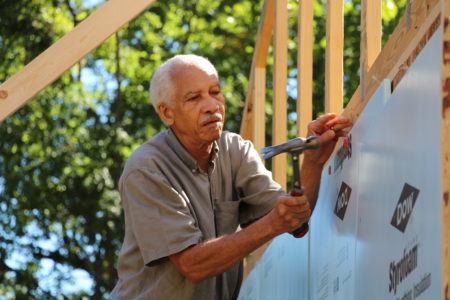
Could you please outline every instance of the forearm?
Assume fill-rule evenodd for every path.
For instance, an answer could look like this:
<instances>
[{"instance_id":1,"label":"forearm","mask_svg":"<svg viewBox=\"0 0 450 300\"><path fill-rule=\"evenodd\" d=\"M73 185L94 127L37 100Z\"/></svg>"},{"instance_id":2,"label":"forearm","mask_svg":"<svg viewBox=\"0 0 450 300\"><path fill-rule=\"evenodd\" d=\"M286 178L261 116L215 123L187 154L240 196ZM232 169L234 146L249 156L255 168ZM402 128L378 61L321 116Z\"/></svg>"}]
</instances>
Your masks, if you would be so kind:
<instances>
[{"instance_id":1,"label":"forearm","mask_svg":"<svg viewBox=\"0 0 450 300\"><path fill-rule=\"evenodd\" d=\"M246 256L253 251L276 236L280 232L275 232L270 223L272 218L269 214L242 230L233 234L219 237L194 246L174 255L170 256L170 260L174 263L179 271L190 280L195 283L209 277L217 275L227 270L239 262Z\"/></svg>"},{"instance_id":2,"label":"forearm","mask_svg":"<svg viewBox=\"0 0 450 300\"><path fill-rule=\"evenodd\" d=\"M304 194L307 198L310 206L312 212L316 204L319 190L321 177L323 166L322 164L318 164L309 161L305 159L303 162L301 172L301 180L304 191Z\"/></svg>"}]
</instances>

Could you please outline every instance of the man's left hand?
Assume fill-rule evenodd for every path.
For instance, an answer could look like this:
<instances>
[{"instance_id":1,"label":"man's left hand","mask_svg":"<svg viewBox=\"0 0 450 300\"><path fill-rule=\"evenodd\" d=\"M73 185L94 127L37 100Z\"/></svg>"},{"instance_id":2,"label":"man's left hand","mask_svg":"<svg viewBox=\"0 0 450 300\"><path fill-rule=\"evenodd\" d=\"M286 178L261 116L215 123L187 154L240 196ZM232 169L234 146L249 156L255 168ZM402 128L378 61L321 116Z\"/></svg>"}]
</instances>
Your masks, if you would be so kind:
<instances>
[{"instance_id":1,"label":"man's left hand","mask_svg":"<svg viewBox=\"0 0 450 300\"><path fill-rule=\"evenodd\" d=\"M328 113L320 117L308 124L308 136L317 136L321 145L319 149L307 151L304 154L304 160L322 166L328 160L334 149L339 137L345 137L348 135L348 131L342 130L350 127L354 124L347 118L342 116L338 116L333 113Z\"/></svg>"}]
</instances>

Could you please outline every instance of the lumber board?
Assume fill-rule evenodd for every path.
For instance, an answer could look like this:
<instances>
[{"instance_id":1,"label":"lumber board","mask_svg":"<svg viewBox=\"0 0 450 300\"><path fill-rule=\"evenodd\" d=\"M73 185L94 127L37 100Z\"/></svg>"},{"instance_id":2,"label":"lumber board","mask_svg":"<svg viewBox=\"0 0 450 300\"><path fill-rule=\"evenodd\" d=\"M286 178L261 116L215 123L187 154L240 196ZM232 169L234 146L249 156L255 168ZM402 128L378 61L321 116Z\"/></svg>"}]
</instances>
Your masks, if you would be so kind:
<instances>
[{"instance_id":1,"label":"lumber board","mask_svg":"<svg viewBox=\"0 0 450 300\"><path fill-rule=\"evenodd\" d=\"M264 66L263 68L257 67L255 70L255 83L253 105L252 131L252 140L254 145L256 149L260 149L265 147L265 111L266 95L265 97L266 89L266 69Z\"/></svg>"},{"instance_id":2,"label":"lumber board","mask_svg":"<svg viewBox=\"0 0 450 300\"><path fill-rule=\"evenodd\" d=\"M97 47L110 36L152 4L156 0L135 0L131 2L124 0L112 0L108 1L81 23L33 60L22 69L0 85L0 121L2 121L28 102L43 89L60 77L63 73Z\"/></svg>"},{"instance_id":3,"label":"lumber board","mask_svg":"<svg viewBox=\"0 0 450 300\"><path fill-rule=\"evenodd\" d=\"M267 61L267 57L272 36L274 21L274 0L265 0L258 29L256 40L255 48L252 60L252 65L250 70L249 83L241 123L240 135L245 139L251 139L253 135L252 132L253 128L252 127L253 119L252 115L255 85L255 67L265 68Z\"/></svg>"},{"instance_id":4,"label":"lumber board","mask_svg":"<svg viewBox=\"0 0 450 300\"><path fill-rule=\"evenodd\" d=\"M272 144L277 145L287 141L287 93L286 89L287 85L287 50L288 33L287 10L287 0L276 0L275 6L274 46L275 44L274 55L273 92L273 97ZM286 154L281 154L272 158L272 172L274 180L280 184L286 190L286 179L287 175L286 168Z\"/></svg>"},{"instance_id":5,"label":"lumber board","mask_svg":"<svg viewBox=\"0 0 450 300\"><path fill-rule=\"evenodd\" d=\"M442 197L441 201L442 255L442 282L443 280L442 289L443 299L450 299L450 206L449 202L450 194L450 30L449 26L450 22L450 0L443 1L442 16L443 31L442 44L441 80L441 98L442 102L441 131L441 186Z\"/></svg>"},{"instance_id":6,"label":"lumber board","mask_svg":"<svg viewBox=\"0 0 450 300\"><path fill-rule=\"evenodd\" d=\"M240 135L245 139L252 139L257 150L265 143L265 119L264 115L265 103L265 79L266 73L265 71L268 53L274 25L274 0L265 0L263 9L256 39L256 43L251 65L249 84L241 124ZM257 249L248 256L244 261L244 270L243 278L245 280L257 263L267 248L271 244L268 242ZM255 128L264 122L257 134ZM258 101L254 101L256 97L258 97Z\"/></svg>"},{"instance_id":7,"label":"lumber board","mask_svg":"<svg viewBox=\"0 0 450 300\"><path fill-rule=\"evenodd\" d=\"M307 135L307 126L312 120L312 110L313 112L312 97L313 71L313 45L314 41L313 34L313 0L299 0L298 17L298 54L297 93L298 97L297 102L297 135L304 137Z\"/></svg>"},{"instance_id":8,"label":"lumber board","mask_svg":"<svg viewBox=\"0 0 450 300\"><path fill-rule=\"evenodd\" d=\"M361 13L361 57L365 58L364 60L365 66L365 70L369 70L381 50L382 19L381 14L381 0L362 0Z\"/></svg>"},{"instance_id":9,"label":"lumber board","mask_svg":"<svg viewBox=\"0 0 450 300\"><path fill-rule=\"evenodd\" d=\"M382 31L381 4L381 0L362 0L361 7L361 22L360 59L360 82L363 82L367 72L373 64L381 49L381 35Z\"/></svg>"},{"instance_id":10,"label":"lumber board","mask_svg":"<svg viewBox=\"0 0 450 300\"><path fill-rule=\"evenodd\" d=\"M343 0L328 0L327 3L326 40L327 42L326 46L325 89L325 113L332 112L339 114L342 112L343 106L343 48L344 40L343 17Z\"/></svg>"}]
</instances>

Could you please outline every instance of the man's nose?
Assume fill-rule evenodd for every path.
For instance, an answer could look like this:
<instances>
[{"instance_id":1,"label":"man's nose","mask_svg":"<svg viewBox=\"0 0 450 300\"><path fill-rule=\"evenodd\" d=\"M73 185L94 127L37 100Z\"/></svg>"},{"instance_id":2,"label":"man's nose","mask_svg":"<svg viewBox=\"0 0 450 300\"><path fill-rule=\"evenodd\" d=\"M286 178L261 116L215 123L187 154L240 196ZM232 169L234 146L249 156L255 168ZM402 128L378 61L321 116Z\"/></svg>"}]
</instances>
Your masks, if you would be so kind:
<instances>
[{"instance_id":1,"label":"man's nose","mask_svg":"<svg viewBox=\"0 0 450 300\"><path fill-rule=\"evenodd\" d=\"M209 96L208 96L205 102L204 107L204 111L207 113L214 113L218 111L219 109L219 101L213 97Z\"/></svg>"}]
</instances>

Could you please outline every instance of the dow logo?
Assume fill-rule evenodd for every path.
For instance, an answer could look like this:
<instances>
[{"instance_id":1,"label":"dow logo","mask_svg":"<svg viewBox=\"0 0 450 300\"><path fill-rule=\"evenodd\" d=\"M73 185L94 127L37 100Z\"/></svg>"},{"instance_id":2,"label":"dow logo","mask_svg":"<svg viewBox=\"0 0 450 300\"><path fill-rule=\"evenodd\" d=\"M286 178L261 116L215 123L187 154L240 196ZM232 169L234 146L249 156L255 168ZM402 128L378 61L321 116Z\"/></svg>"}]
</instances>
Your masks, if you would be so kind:
<instances>
[{"instance_id":1,"label":"dow logo","mask_svg":"<svg viewBox=\"0 0 450 300\"><path fill-rule=\"evenodd\" d=\"M418 189L406 183L405 183L398 202L395 209L391 222L393 226L403 233L405 230L412 212L419 193Z\"/></svg>"},{"instance_id":2,"label":"dow logo","mask_svg":"<svg viewBox=\"0 0 450 300\"><path fill-rule=\"evenodd\" d=\"M349 201L352 189L344 182L342 182L336 203L334 211L337 217L338 217L342 220L344 220L345 215L346 211Z\"/></svg>"}]
</instances>

